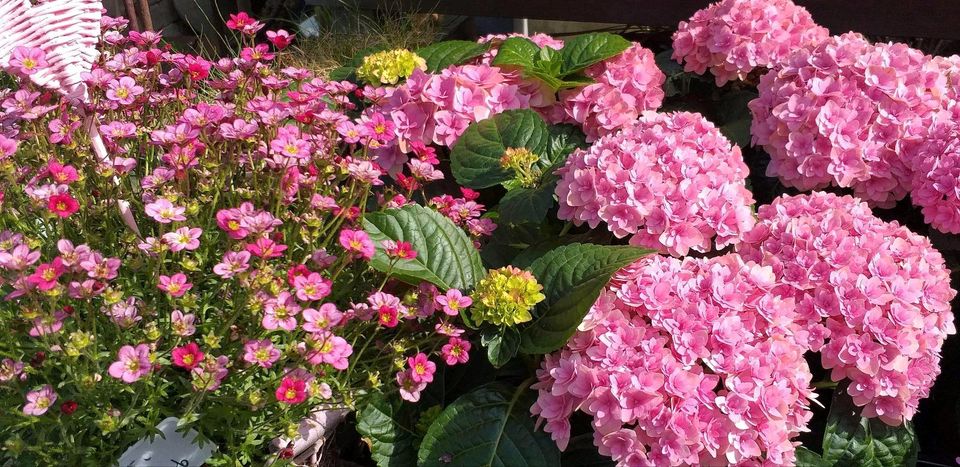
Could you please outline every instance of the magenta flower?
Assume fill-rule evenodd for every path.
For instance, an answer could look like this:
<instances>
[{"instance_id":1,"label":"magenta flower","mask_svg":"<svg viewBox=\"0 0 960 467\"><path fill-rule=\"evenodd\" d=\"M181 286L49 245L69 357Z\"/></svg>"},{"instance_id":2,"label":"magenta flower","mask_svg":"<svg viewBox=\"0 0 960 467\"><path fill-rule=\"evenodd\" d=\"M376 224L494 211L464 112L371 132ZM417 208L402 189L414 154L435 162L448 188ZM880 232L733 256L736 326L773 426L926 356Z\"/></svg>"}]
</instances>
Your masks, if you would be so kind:
<instances>
[{"instance_id":1,"label":"magenta flower","mask_svg":"<svg viewBox=\"0 0 960 467\"><path fill-rule=\"evenodd\" d=\"M332 292L332 281L323 277L318 273L312 272L306 276L300 275L295 277L293 286L296 290L296 297L302 301L314 301L321 300Z\"/></svg>"},{"instance_id":2,"label":"magenta flower","mask_svg":"<svg viewBox=\"0 0 960 467\"><path fill-rule=\"evenodd\" d=\"M459 314L461 310L471 305L473 300L468 296L464 296L458 289L449 289L445 295L438 295L435 299L438 304L442 306L444 313L451 316L455 316Z\"/></svg>"},{"instance_id":3,"label":"magenta flower","mask_svg":"<svg viewBox=\"0 0 960 467\"><path fill-rule=\"evenodd\" d=\"M58 184L70 184L78 180L78 174L76 168L70 165L64 165L56 161L52 160L47 165L47 169L51 178Z\"/></svg>"},{"instance_id":4,"label":"magenta flower","mask_svg":"<svg viewBox=\"0 0 960 467\"><path fill-rule=\"evenodd\" d=\"M145 206L145 213L157 222L164 224L170 223L176 221L183 221L187 219L184 215L186 208L173 205L170 201L164 198L160 198L155 201Z\"/></svg>"},{"instance_id":5,"label":"magenta flower","mask_svg":"<svg viewBox=\"0 0 960 467\"><path fill-rule=\"evenodd\" d=\"M291 44L295 36L285 30L281 29L276 31L267 31L266 34L268 40L279 50L284 49Z\"/></svg>"},{"instance_id":6,"label":"magenta flower","mask_svg":"<svg viewBox=\"0 0 960 467\"><path fill-rule=\"evenodd\" d=\"M244 351L243 360L251 364L255 364L264 368L269 368L278 360L281 355L280 350L274 347L273 343L268 339L254 340L247 341L244 345Z\"/></svg>"},{"instance_id":7,"label":"magenta flower","mask_svg":"<svg viewBox=\"0 0 960 467\"><path fill-rule=\"evenodd\" d=\"M236 252L230 251L225 253L222 261L213 267L213 272L221 277L225 279L229 279L233 277L237 274L249 270L249 261L251 257L251 253L247 251Z\"/></svg>"},{"instance_id":8,"label":"magenta flower","mask_svg":"<svg viewBox=\"0 0 960 467\"><path fill-rule=\"evenodd\" d=\"M150 355L150 347L146 344L140 344L135 347L129 345L125 345L118 351L118 359L109 366L108 372L110 376L121 380L126 383L132 383L140 379L150 373L152 366Z\"/></svg>"},{"instance_id":9,"label":"magenta flower","mask_svg":"<svg viewBox=\"0 0 960 467\"><path fill-rule=\"evenodd\" d=\"M28 281L42 291L48 291L54 288L58 285L58 281L60 277L66 270L60 257L56 257L51 263L44 263L38 266L34 273L27 278Z\"/></svg>"},{"instance_id":10,"label":"magenta flower","mask_svg":"<svg viewBox=\"0 0 960 467\"><path fill-rule=\"evenodd\" d=\"M416 382L421 383L429 383L433 381L433 377L436 370L436 364L429 360L426 354L421 352L414 356L407 359L411 378Z\"/></svg>"},{"instance_id":11,"label":"magenta flower","mask_svg":"<svg viewBox=\"0 0 960 467\"><path fill-rule=\"evenodd\" d=\"M43 385L37 390L29 391L26 395L26 403L22 410L25 415L38 416L43 415L56 401L58 396L51 385Z\"/></svg>"},{"instance_id":12,"label":"magenta flower","mask_svg":"<svg viewBox=\"0 0 960 467\"><path fill-rule=\"evenodd\" d=\"M171 353L171 357L174 365L183 368L187 370L191 370L195 368L201 363L204 358L204 354L195 342L191 342L186 345L174 348Z\"/></svg>"},{"instance_id":13,"label":"magenta flower","mask_svg":"<svg viewBox=\"0 0 960 467\"><path fill-rule=\"evenodd\" d=\"M441 349L441 354L448 366L449 365L455 365L459 363L466 363L469 359L469 352L471 348L470 342L453 336Z\"/></svg>"},{"instance_id":14,"label":"magenta flower","mask_svg":"<svg viewBox=\"0 0 960 467\"><path fill-rule=\"evenodd\" d=\"M268 238L260 238L256 240L256 242L247 244L245 247L247 251L260 258L267 259L275 258L283 256L283 252L287 249L287 245L279 244Z\"/></svg>"},{"instance_id":15,"label":"magenta flower","mask_svg":"<svg viewBox=\"0 0 960 467\"><path fill-rule=\"evenodd\" d=\"M171 251L176 252L184 250L196 250L200 244L200 237L202 234L202 229L196 228L181 227L175 231L166 233L162 237L164 241L169 247Z\"/></svg>"},{"instance_id":16,"label":"magenta flower","mask_svg":"<svg viewBox=\"0 0 960 467\"><path fill-rule=\"evenodd\" d=\"M308 349L305 357L307 361L313 365L329 364L334 368L340 370L346 370L349 366L348 358L353 352L352 346L346 340L327 331L322 331L307 338L307 345Z\"/></svg>"},{"instance_id":17,"label":"magenta flower","mask_svg":"<svg viewBox=\"0 0 960 467\"><path fill-rule=\"evenodd\" d=\"M415 251L410 243L402 241L398 242L391 240L384 240L382 244L384 251L388 257L400 260L411 260L417 258L417 252Z\"/></svg>"},{"instance_id":18,"label":"magenta flower","mask_svg":"<svg viewBox=\"0 0 960 467\"><path fill-rule=\"evenodd\" d=\"M51 212L62 218L66 218L77 212L79 209L79 203L68 193L61 193L50 196L47 202L47 209Z\"/></svg>"},{"instance_id":19,"label":"magenta flower","mask_svg":"<svg viewBox=\"0 0 960 467\"><path fill-rule=\"evenodd\" d=\"M25 75L31 75L48 66L45 51L38 47L30 47L18 46L13 49L8 65L12 68L18 68L20 72Z\"/></svg>"},{"instance_id":20,"label":"magenta flower","mask_svg":"<svg viewBox=\"0 0 960 467\"><path fill-rule=\"evenodd\" d=\"M23 362L14 360L10 358L4 358L0 363L0 382L9 382L21 376L23 371L24 366Z\"/></svg>"},{"instance_id":21,"label":"magenta flower","mask_svg":"<svg viewBox=\"0 0 960 467\"><path fill-rule=\"evenodd\" d=\"M134 79L127 76L120 77L122 78L111 80L107 85L107 89L106 94L107 98L123 105L129 105L133 103L139 95L144 94L144 88L138 85Z\"/></svg>"},{"instance_id":22,"label":"magenta flower","mask_svg":"<svg viewBox=\"0 0 960 467\"><path fill-rule=\"evenodd\" d=\"M86 272L89 277L94 279L111 280L117 277L121 263L120 258L105 258L98 252L91 252L79 263L79 267Z\"/></svg>"},{"instance_id":23,"label":"magenta flower","mask_svg":"<svg viewBox=\"0 0 960 467\"><path fill-rule=\"evenodd\" d=\"M186 275L182 273L177 273L171 276L160 275L159 278L158 288L174 298L182 297L185 293L191 289L193 285L189 281Z\"/></svg>"},{"instance_id":24,"label":"magenta flower","mask_svg":"<svg viewBox=\"0 0 960 467\"><path fill-rule=\"evenodd\" d=\"M278 401L288 404L298 404L304 402L307 397L307 386L304 380L286 375L282 380L280 385L276 390L275 395Z\"/></svg>"},{"instance_id":25,"label":"magenta flower","mask_svg":"<svg viewBox=\"0 0 960 467\"><path fill-rule=\"evenodd\" d=\"M294 298L287 292L281 292L278 296L267 300L264 306L264 315L262 319L262 325L265 329L270 330L282 329L286 331L292 331L296 328L297 324L295 316L300 312L301 308L296 302Z\"/></svg>"},{"instance_id":26,"label":"magenta flower","mask_svg":"<svg viewBox=\"0 0 960 467\"><path fill-rule=\"evenodd\" d=\"M254 19L245 12L242 11L236 14L230 14L226 24L229 29L235 30L247 35L255 35L264 25L264 24Z\"/></svg>"},{"instance_id":27,"label":"magenta flower","mask_svg":"<svg viewBox=\"0 0 960 467\"><path fill-rule=\"evenodd\" d=\"M361 230L342 229L339 235L339 243L346 251L360 258L367 260L372 259L376 248L366 232Z\"/></svg>"}]
</instances>

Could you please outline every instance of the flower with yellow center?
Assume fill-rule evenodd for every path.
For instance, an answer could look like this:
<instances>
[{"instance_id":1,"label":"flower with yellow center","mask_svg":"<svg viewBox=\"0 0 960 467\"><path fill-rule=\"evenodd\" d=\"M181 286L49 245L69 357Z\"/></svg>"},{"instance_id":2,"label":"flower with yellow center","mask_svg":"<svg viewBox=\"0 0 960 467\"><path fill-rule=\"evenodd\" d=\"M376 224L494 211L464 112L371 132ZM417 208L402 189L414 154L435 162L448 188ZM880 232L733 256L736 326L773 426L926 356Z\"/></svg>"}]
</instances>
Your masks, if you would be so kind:
<instances>
[{"instance_id":1,"label":"flower with yellow center","mask_svg":"<svg viewBox=\"0 0 960 467\"><path fill-rule=\"evenodd\" d=\"M530 312L536 304L544 300L545 296L542 292L542 287L531 273L511 266L489 271L488 275L479 282L471 296L473 300L471 315L474 321L478 324L485 322L500 326L510 326L532 320Z\"/></svg>"},{"instance_id":2,"label":"flower with yellow center","mask_svg":"<svg viewBox=\"0 0 960 467\"><path fill-rule=\"evenodd\" d=\"M396 84L402 79L408 78L417 69L426 70L426 63L423 58L406 49L396 49L387 51L378 52L364 57L363 62L356 72L357 77L373 85L388 84L392 85Z\"/></svg>"}]
</instances>

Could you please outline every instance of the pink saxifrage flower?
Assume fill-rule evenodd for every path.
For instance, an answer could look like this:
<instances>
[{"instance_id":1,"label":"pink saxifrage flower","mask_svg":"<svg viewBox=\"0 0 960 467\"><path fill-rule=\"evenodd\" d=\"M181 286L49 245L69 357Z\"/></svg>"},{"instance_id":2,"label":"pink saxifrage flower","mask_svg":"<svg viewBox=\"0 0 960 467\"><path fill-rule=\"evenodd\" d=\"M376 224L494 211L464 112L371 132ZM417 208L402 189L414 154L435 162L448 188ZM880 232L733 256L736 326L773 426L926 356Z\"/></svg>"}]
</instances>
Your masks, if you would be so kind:
<instances>
[{"instance_id":1,"label":"pink saxifrage flower","mask_svg":"<svg viewBox=\"0 0 960 467\"><path fill-rule=\"evenodd\" d=\"M189 281L186 275L182 273L176 273L171 276L159 275L158 288L174 298L178 298L181 297L189 291L193 286Z\"/></svg>"},{"instance_id":2,"label":"pink saxifrage flower","mask_svg":"<svg viewBox=\"0 0 960 467\"><path fill-rule=\"evenodd\" d=\"M243 360L248 363L257 365L263 368L269 368L278 360L281 355L280 350L274 347L273 343L268 339L254 340L247 341L244 345L244 351Z\"/></svg>"},{"instance_id":3,"label":"pink saxifrage flower","mask_svg":"<svg viewBox=\"0 0 960 467\"><path fill-rule=\"evenodd\" d=\"M109 366L108 372L110 376L121 380L126 383L132 383L139 380L151 372L152 365L150 357L150 347L146 344L140 344L135 347L128 345L122 346L118 352L118 359Z\"/></svg>"},{"instance_id":4,"label":"pink saxifrage flower","mask_svg":"<svg viewBox=\"0 0 960 467\"><path fill-rule=\"evenodd\" d=\"M468 296L463 295L461 291L457 289L450 289L443 295L438 295L435 299L438 304L442 306L444 313L450 316L457 316L464 309L473 303L472 299Z\"/></svg>"},{"instance_id":5,"label":"pink saxifrage flower","mask_svg":"<svg viewBox=\"0 0 960 467\"><path fill-rule=\"evenodd\" d=\"M26 403L21 411L26 415L35 416L43 415L57 400L58 396L51 385L42 385L39 389L30 391L26 394Z\"/></svg>"},{"instance_id":6,"label":"pink saxifrage flower","mask_svg":"<svg viewBox=\"0 0 960 467\"><path fill-rule=\"evenodd\" d=\"M174 365L183 368L187 370L191 370L201 364L205 355L200 349L198 345L194 342L191 342L186 345L174 348L171 353L171 357Z\"/></svg>"}]
</instances>

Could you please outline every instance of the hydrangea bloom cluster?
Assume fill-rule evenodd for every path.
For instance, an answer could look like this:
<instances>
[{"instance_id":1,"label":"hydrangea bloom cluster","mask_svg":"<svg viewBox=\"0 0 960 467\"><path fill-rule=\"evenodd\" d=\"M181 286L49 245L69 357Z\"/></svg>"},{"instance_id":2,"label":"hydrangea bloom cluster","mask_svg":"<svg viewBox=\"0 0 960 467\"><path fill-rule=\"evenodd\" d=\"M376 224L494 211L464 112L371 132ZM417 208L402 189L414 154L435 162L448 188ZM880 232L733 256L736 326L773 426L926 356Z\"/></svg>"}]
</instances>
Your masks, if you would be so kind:
<instances>
[{"instance_id":1,"label":"hydrangea bloom cluster","mask_svg":"<svg viewBox=\"0 0 960 467\"><path fill-rule=\"evenodd\" d=\"M485 65L465 65L449 67L438 74L428 74L419 69L414 71L404 84L389 91L389 96L384 99L383 112L390 115L400 137L413 142L451 146L471 123L482 120L507 110L529 107L530 95L521 92L517 77L503 74L499 68Z\"/></svg>"},{"instance_id":2,"label":"hydrangea bloom cluster","mask_svg":"<svg viewBox=\"0 0 960 467\"><path fill-rule=\"evenodd\" d=\"M913 160L912 166L913 174L912 185L910 194L912 203L921 208L926 223L943 232L955 234L960 233L960 122L960 105L954 103L947 108L936 113L932 119L930 127Z\"/></svg>"},{"instance_id":3,"label":"hydrangea bloom cluster","mask_svg":"<svg viewBox=\"0 0 960 467\"><path fill-rule=\"evenodd\" d=\"M533 385L540 395L531 411L546 421L545 428L564 449L570 436L569 416L578 409L592 417L595 445L620 465L713 465L769 462L778 466L795 462L793 439L812 417L808 404L815 396L811 387L811 375L801 348L787 334L790 330L783 326L793 311L793 300L777 295L778 283L771 268L741 261L735 254L709 259L676 259L651 255L618 272L563 350L547 356L537 374L539 381Z\"/></svg>"},{"instance_id":4,"label":"hydrangea bloom cluster","mask_svg":"<svg viewBox=\"0 0 960 467\"><path fill-rule=\"evenodd\" d=\"M941 103L945 82L939 62L930 60L920 52L898 43L871 44L859 34L849 33L827 39L818 46L799 50L783 61L782 65L762 77L759 84L760 97L749 104L754 117L751 129L754 144L762 145L772 157L766 174L778 177L786 185L803 190L818 189L833 185L852 188L857 196L873 205L884 207L890 206L909 192L912 178L911 166L919 143Z\"/></svg>"},{"instance_id":5,"label":"hydrangea bloom cluster","mask_svg":"<svg viewBox=\"0 0 960 467\"><path fill-rule=\"evenodd\" d=\"M472 319L476 323L490 323L497 326L512 326L532 320L531 311L535 305L546 298L542 291L543 287L538 282L531 272L511 266L507 266L502 268L490 271L476 286L473 297L476 301L471 310Z\"/></svg>"},{"instance_id":6,"label":"hydrangea bloom cluster","mask_svg":"<svg viewBox=\"0 0 960 467\"><path fill-rule=\"evenodd\" d=\"M467 363L471 345L459 321L460 312L468 313L472 298L458 290L399 282L373 259L380 254L393 266L418 257L414 243L373 239L364 229L364 217L372 212L420 203L445 215L474 242L496 228L472 189L448 196L432 183L444 179L435 150L407 135L376 104L388 91L321 79L309 70L280 65L292 38L284 31L269 31L270 44L253 40L264 25L244 13L230 18L230 27L247 37L238 55L216 60L171 51L154 32L124 32L126 20L104 17L99 58L83 76L89 100L80 104L40 88L20 74L19 89L0 91L0 292L0 320L14 330L0 338L5 354L0 366L0 401L32 417L60 417L56 421L3 426L0 431L5 443L0 459L28 450L37 462L50 465L86 463L160 423L140 409L144 400L182 418L219 444L220 464L248 464L268 455L267 441L295 426L317 406L352 408L374 393L394 393L415 401L439 366ZM464 67L427 84L426 94L470 122L488 116L482 111L523 105L503 76L488 67ZM25 50L14 65L33 69L46 67L36 50ZM402 147L413 153L389 172L384 152ZM230 423L254 428L251 437L235 437L221 428ZM55 416L52 409L58 401L65 404ZM78 435L60 439L61 429ZM394 360L409 362L398 372Z\"/></svg>"},{"instance_id":7,"label":"hydrangea bloom cluster","mask_svg":"<svg viewBox=\"0 0 960 467\"><path fill-rule=\"evenodd\" d=\"M867 205L854 198L816 192L809 195L780 198L759 210L759 222L737 248L745 260L762 262L772 268L778 279L778 291L796 300L796 316L792 319L801 329L793 337L804 348L820 352L824 368L832 370L833 381L850 380L848 391L865 416L876 417L893 426L912 418L921 399L927 396L939 372L940 350L945 337L956 332L949 302L957 294L950 286L949 272L941 256L926 239L895 223L884 222L873 216Z\"/></svg>"},{"instance_id":8,"label":"hydrangea bloom cluster","mask_svg":"<svg viewBox=\"0 0 960 467\"><path fill-rule=\"evenodd\" d=\"M756 69L771 68L782 61L794 50L818 44L829 37L829 31L815 23L806 9L796 5L790 0L722 0L696 12L688 21L681 22L673 37L673 59L683 64L686 71L703 74L708 70L714 75L717 85L722 86L729 81L742 80Z\"/></svg>"},{"instance_id":9,"label":"hydrangea bloom cluster","mask_svg":"<svg viewBox=\"0 0 960 467\"><path fill-rule=\"evenodd\" d=\"M729 142L713 124L698 114L678 112L669 114L645 113L637 123L615 134L602 137L587 151L579 150L570 156L565 166L556 172L561 176L556 191L560 204L558 216L579 225L585 223L595 229L602 221L618 239L632 234L631 243L659 249L674 255L685 255L690 250L708 252L715 241L718 249L733 242L753 226L752 195L743 185L748 172L739 148Z\"/></svg>"},{"instance_id":10,"label":"hydrangea bloom cluster","mask_svg":"<svg viewBox=\"0 0 960 467\"><path fill-rule=\"evenodd\" d=\"M625 51L613 58L596 64L586 69L585 74L597 82L584 87L561 92L560 98L569 119L581 125L588 141L592 141L600 137L614 132L629 125L638 119L643 112L659 108L664 98L663 86L666 77L656 64L654 53L636 42Z\"/></svg>"},{"instance_id":11,"label":"hydrangea bloom cluster","mask_svg":"<svg viewBox=\"0 0 960 467\"><path fill-rule=\"evenodd\" d=\"M426 63L423 58L406 49L395 49L376 53L366 56L356 72L358 78L374 85L388 84L395 85L402 79L409 77L415 69L426 70Z\"/></svg>"}]
</instances>

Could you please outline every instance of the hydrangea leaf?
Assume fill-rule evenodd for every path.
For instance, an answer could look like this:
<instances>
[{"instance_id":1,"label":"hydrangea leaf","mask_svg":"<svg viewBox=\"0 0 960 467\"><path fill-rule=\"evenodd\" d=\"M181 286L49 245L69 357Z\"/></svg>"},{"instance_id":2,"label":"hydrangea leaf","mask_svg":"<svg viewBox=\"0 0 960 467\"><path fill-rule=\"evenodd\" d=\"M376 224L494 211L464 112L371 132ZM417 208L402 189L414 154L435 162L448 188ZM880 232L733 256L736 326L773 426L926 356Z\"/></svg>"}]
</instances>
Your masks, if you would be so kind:
<instances>
[{"instance_id":1,"label":"hydrangea leaf","mask_svg":"<svg viewBox=\"0 0 960 467\"><path fill-rule=\"evenodd\" d=\"M796 450L796 467L827 467L831 464L826 463L820 455L804 447L798 447Z\"/></svg>"},{"instance_id":2,"label":"hydrangea leaf","mask_svg":"<svg viewBox=\"0 0 960 467\"><path fill-rule=\"evenodd\" d=\"M619 35L608 33L591 33L577 36L566 41L560 52L563 59L563 64L560 74L564 76L578 72L594 64L617 55L630 47L630 42Z\"/></svg>"},{"instance_id":3,"label":"hydrangea leaf","mask_svg":"<svg viewBox=\"0 0 960 467\"><path fill-rule=\"evenodd\" d=\"M483 44L471 41L455 40L449 40L436 43L427 46L416 50L416 54L425 59L427 66L427 71L431 73L436 73L450 66L462 64L472 59L480 56L490 48L490 44Z\"/></svg>"},{"instance_id":4,"label":"hydrangea leaf","mask_svg":"<svg viewBox=\"0 0 960 467\"><path fill-rule=\"evenodd\" d=\"M503 366L518 353L520 339L520 335L515 327L508 327L501 330L492 328L487 329L482 332L481 339L481 343L487 350L488 361L495 367L499 368Z\"/></svg>"},{"instance_id":5,"label":"hydrangea leaf","mask_svg":"<svg viewBox=\"0 0 960 467\"><path fill-rule=\"evenodd\" d=\"M535 111L526 109L508 111L485 120L471 124L451 149L451 170L459 184L473 188L486 188L509 181L515 176L511 171L500 166L500 160L508 148L525 148L542 157L546 152L549 141L549 133L546 123Z\"/></svg>"},{"instance_id":6,"label":"hydrangea leaf","mask_svg":"<svg viewBox=\"0 0 960 467\"><path fill-rule=\"evenodd\" d=\"M652 251L634 247L575 243L556 248L532 263L530 269L544 288L546 299L536 307L534 321L521 329L521 351L525 353L547 353L561 348L572 335L611 277L618 270Z\"/></svg>"},{"instance_id":7,"label":"hydrangea leaf","mask_svg":"<svg viewBox=\"0 0 960 467\"><path fill-rule=\"evenodd\" d=\"M554 203L554 192L556 185L555 179L550 183L546 183L534 188L517 188L509 190L501 200L498 210L500 214L499 219L501 223L517 224L528 223L541 223Z\"/></svg>"},{"instance_id":8,"label":"hydrangea leaf","mask_svg":"<svg viewBox=\"0 0 960 467\"><path fill-rule=\"evenodd\" d=\"M916 464L917 450L916 436L909 422L902 426L890 426L878 419L862 417L860 408L855 406L846 391L846 385L841 385L835 391L830 408L823 443L823 461L828 465L855 465L869 467L889 467L912 466Z\"/></svg>"},{"instance_id":9,"label":"hydrangea leaf","mask_svg":"<svg viewBox=\"0 0 960 467\"><path fill-rule=\"evenodd\" d=\"M485 274L479 254L468 236L450 220L434 210L418 205L410 205L397 209L391 209L365 215L364 228L376 245L377 251L370 263L372 267L411 284L417 284L421 281L430 282L444 290L452 288L468 290ZM382 247L383 240L389 240L409 242L417 253L417 257L411 260L401 260L392 266Z\"/></svg>"},{"instance_id":10,"label":"hydrangea leaf","mask_svg":"<svg viewBox=\"0 0 960 467\"><path fill-rule=\"evenodd\" d=\"M421 444L419 452L419 465L424 467L458 465L504 467L546 467L559 465L560 454L555 444L545 432L536 429L534 418L530 416L529 410L535 399L535 392L529 390L526 383L514 388L502 383L492 383L481 387L459 398L447 407L431 425Z\"/></svg>"},{"instance_id":11,"label":"hydrangea leaf","mask_svg":"<svg viewBox=\"0 0 960 467\"><path fill-rule=\"evenodd\" d=\"M412 465L416 463L416 451L414 447L414 437L411 430L404 425L405 418L402 412L405 407L413 407L408 404L398 407L383 395L379 394L371 397L368 403L360 408L357 414L357 430L370 445L372 457L379 467L396 467Z\"/></svg>"},{"instance_id":12,"label":"hydrangea leaf","mask_svg":"<svg viewBox=\"0 0 960 467\"><path fill-rule=\"evenodd\" d=\"M586 137L582 130L575 125L567 124L549 125L550 141L547 150L547 160L544 169L552 167L558 168L561 167L571 153L577 149L586 149L590 146L586 141Z\"/></svg>"},{"instance_id":13,"label":"hydrangea leaf","mask_svg":"<svg viewBox=\"0 0 960 467\"><path fill-rule=\"evenodd\" d=\"M492 64L496 66L513 66L527 68L532 66L536 57L540 52L540 47L530 40L523 37L512 37L504 40L498 49L496 57L492 60Z\"/></svg>"}]
</instances>

